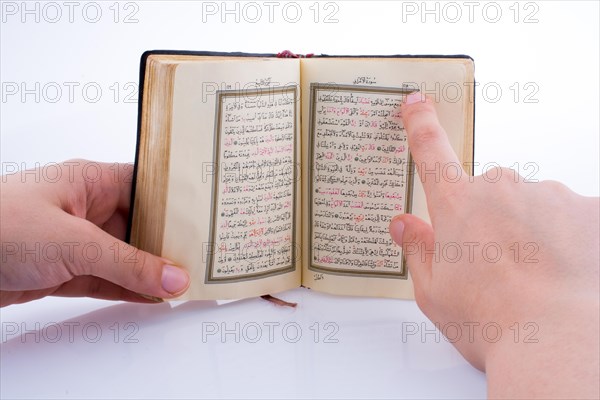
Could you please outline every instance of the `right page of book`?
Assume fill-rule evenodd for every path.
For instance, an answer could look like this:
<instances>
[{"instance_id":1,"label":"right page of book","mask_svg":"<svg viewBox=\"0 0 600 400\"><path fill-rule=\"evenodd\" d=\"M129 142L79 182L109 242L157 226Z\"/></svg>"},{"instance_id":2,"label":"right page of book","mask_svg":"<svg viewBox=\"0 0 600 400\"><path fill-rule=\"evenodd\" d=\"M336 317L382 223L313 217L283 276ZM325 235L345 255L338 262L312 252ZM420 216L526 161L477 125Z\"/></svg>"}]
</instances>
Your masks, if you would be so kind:
<instances>
[{"instance_id":1,"label":"right page of book","mask_svg":"<svg viewBox=\"0 0 600 400\"><path fill-rule=\"evenodd\" d=\"M303 236L302 257L303 261L302 280L304 286L320 291L344 295L407 298L414 298L412 283L401 248L393 243L388 232L388 226L393 216L403 213L412 213L429 222L429 218L423 187L413 167L405 131L401 120L400 105L407 93L417 89L433 98L442 124L458 157L467 167L472 164L473 134L473 61L465 58L315 58L301 60L302 130L302 210Z\"/></svg>"}]
</instances>

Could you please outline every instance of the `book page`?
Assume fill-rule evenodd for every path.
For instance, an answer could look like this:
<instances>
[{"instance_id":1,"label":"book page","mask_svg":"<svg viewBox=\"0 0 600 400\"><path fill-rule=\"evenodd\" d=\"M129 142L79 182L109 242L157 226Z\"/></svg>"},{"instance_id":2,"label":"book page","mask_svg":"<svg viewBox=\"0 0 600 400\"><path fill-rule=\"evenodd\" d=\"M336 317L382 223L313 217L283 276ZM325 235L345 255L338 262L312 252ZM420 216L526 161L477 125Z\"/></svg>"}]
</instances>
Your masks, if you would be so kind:
<instances>
[{"instance_id":1,"label":"book page","mask_svg":"<svg viewBox=\"0 0 600 400\"><path fill-rule=\"evenodd\" d=\"M410 153L400 115L400 105L404 95L416 88L421 90L452 84L464 89L469 75L464 60L382 59L302 59L302 76L303 114L310 117L303 119L304 202L308 211L304 217L303 285L318 290L338 294L409 298L413 297L412 283L405 264L401 248L392 242L387 226L394 215L409 212L429 221L422 185L411 167ZM472 124L468 123L469 95L453 103L440 98L437 103L440 119L447 130L452 144L461 159L471 161L468 147L473 144L464 138L472 136Z\"/></svg>"},{"instance_id":2,"label":"book page","mask_svg":"<svg viewBox=\"0 0 600 400\"><path fill-rule=\"evenodd\" d=\"M299 66L297 60L238 60L189 62L179 65L176 70L168 190L162 255L185 267L191 272L192 286L181 299L225 299L249 297L286 290L300 285L300 269L297 264L295 243L300 234L299 214L300 204L297 166L299 151Z\"/></svg>"}]
</instances>

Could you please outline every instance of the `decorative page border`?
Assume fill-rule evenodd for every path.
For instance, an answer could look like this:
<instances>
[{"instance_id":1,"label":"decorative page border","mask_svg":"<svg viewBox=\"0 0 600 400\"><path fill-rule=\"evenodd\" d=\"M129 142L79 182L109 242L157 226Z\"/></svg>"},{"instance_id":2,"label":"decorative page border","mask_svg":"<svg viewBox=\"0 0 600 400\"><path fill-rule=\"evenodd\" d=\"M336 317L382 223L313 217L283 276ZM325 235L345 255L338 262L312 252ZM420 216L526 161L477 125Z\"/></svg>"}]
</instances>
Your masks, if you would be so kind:
<instances>
[{"instance_id":1,"label":"decorative page border","mask_svg":"<svg viewBox=\"0 0 600 400\"><path fill-rule=\"evenodd\" d=\"M218 173L214 173L211 203L210 243L207 253L207 263L205 283L224 283L248 281L292 272L296 270L296 229L297 217L296 213L297 197L297 183L295 178L293 179L292 222L292 238L291 247L292 259L290 265L273 270L252 274L248 274L241 277L214 277L213 274L215 252L215 241L217 217L217 209L219 192L220 168L219 169L221 142L221 124L223 99L230 97L259 96L266 94L270 95L287 93L293 96L294 101L293 112L293 143L294 147L293 156L294 175L297 159L298 150L297 141L297 113L298 91L297 86L281 86L255 89L249 90L245 89L239 90L220 90L216 92L216 103L214 145L214 153L213 160Z\"/></svg>"},{"instance_id":2,"label":"decorative page border","mask_svg":"<svg viewBox=\"0 0 600 400\"><path fill-rule=\"evenodd\" d=\"M310 88L309 142L308 146L310 154L309 179L308 185L309 195L309 202L308 206L309 218L309 233L308 237L309 243L309 264L308 269L312 271L337 275L367 277L385 278L408 279L408 273L404 252L402 255L401 266L399 272L362 271L354 269L333 268L317 265L313 263L313 207L314 153L315 133L316 107L317 91L322 90L332 91L363 92L380 94L389 93L405 95L415 92L414 88L405 87L399 88L350 85L344 85L332 83L311 83ZM412 208L412 199L414 168L411 155L409 151L407 162L406 183L404 213L410 213Z\"/></svg>"}]
</instances>

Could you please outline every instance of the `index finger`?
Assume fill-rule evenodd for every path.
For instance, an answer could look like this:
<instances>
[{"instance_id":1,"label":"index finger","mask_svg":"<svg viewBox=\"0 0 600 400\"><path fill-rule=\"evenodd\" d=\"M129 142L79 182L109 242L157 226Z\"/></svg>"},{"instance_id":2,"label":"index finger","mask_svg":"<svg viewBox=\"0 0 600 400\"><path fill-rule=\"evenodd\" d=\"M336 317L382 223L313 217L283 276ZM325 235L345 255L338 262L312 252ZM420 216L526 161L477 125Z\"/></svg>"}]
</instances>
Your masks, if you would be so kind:
<instances>
[{"instance_id":1,"label":"index finger","mask_svg":"<svg viewBox=\"0 0 600 400\"><path fill-rule=\"evenodd\" d=\"M403 123L407 133L408 143L413 160L424 188L428 203L434 202L448 194L466 181L466 174L456 154L450 145L447 134L438 119L436 111L431 100L419 92L407 96L406 101L401 107Z\"/></svg>"}]
</instances>

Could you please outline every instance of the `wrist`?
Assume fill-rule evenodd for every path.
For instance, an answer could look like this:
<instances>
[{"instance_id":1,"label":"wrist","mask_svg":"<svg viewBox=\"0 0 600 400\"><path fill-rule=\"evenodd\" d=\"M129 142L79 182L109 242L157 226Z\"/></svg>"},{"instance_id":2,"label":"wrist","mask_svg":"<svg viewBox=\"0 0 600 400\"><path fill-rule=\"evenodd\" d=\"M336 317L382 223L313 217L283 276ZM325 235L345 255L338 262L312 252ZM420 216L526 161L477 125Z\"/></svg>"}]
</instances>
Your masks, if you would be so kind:
<instances>
[{"instance_id":1,"label":"wrist","mask_svg":"<svg viewBox=\"0 0 600 400\"><path fill-rule=\"evenodd\" d=\"M490 347L485 359L485 367L488 384L488 397L493 398L503 397L518 398L598 398L600 393L599 382L599 355L600 351L598 327L598 305L589 304L586 309L547 310L549 316L529 321L537 330L534 335L524 329L526 322L521 325L519 335L515 334L516 324L508 331L511 335L506 335L497 343Z\"/></svg>"}]
</instances>

